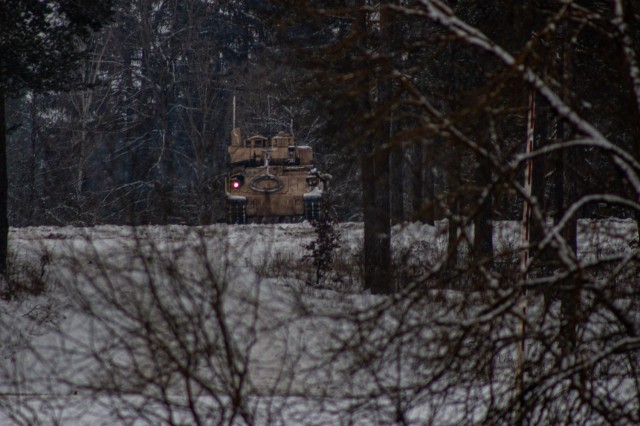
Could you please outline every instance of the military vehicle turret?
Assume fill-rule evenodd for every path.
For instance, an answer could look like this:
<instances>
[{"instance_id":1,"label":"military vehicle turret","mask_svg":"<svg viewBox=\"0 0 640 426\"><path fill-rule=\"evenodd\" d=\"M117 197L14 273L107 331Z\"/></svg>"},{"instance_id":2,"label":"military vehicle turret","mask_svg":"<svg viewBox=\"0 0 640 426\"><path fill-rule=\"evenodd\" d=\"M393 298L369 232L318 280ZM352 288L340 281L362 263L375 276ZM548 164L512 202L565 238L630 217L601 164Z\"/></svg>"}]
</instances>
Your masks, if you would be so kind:
<instances>
[{"instance_id":1,"label":"military vehicle turret","mask_svg":"<svg viewBox=\"0 0 640 426\"><path fill-rule=\"evenodd\" d=\"M293 136L282 131L269 139L258 134L242 140L240 128L234 128L231 135L231 142L228 148L230 170L225 181L227 219L229 223L244 224L250 221L294 221L302 219L315 220L320 217L323 192L328 188L329 175L319 173L314 166L313 150L308 146L295 145Z\"/></svg>"}]
</instances>

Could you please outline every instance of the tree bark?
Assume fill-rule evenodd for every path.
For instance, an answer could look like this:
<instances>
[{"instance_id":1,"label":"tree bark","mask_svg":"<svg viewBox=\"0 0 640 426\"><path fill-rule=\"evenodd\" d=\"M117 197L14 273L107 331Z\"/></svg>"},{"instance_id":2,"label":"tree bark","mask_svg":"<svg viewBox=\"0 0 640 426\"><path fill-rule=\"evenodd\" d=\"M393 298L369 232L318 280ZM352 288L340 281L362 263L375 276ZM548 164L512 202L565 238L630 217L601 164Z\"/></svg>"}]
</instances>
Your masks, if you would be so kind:
<instances>
[{"instance_id":1,"label":"tree bark","mask_svg":"<svg viewBox=\"0 0 640 426\"><path fill-rule=\"evenodd\" d=\"M378 119L374 123L373 140L365 143L362 175L363 181L364 229L364 286L374 294L386 294L391 293L393 289L391 275L390 221L389 170L389 150L385 149L384 145L390 143L390 118L385 112L385 103L390 100L391 80L391 74L384 68L376 83L378 87L378 95L377 106L380 112ZM389 12L386 8L381 10L381 48L383 53L388 52L389 47L387 34L389 22ZM362 10L360 16L362 30L366 31L366 12ZM365 89L362 96L370 96ZM371 87L367 83L365 87ZM365 108L361 112L366 112Z\"/></svg>"},{"instance_id":2,"label":"tree bark","mask_svg":"<svg viewBox=\"0 0 640 426\"><path fill-rule=\"evenodd\" d=\"M424 193L423 177L426 170L424 168L424 150L422 141L420 141L415 143L412 150L411 175L411 193L412 213L414 220L422 220L422 213Z\"/></svg>"},{"instance_id":3,"label":"tree bark","mask_svg":"<svg viewBox=\"0 0 640 426\"><path fill-rule=\"evenodd\" d=\"M478 211L474 218L474 239L473 243L474 255L474 259L478 262L490 261L493 257L492 224L492 220L493 198L492 191L488 191L484 199L479 199ZM477 159L478 166L476 172L476 181L479 188L482 191L486 188L490 187L492 180L492 166L488 160L479 155ZM479 194L482 198L482 192Z\"/></svg>"},{"instance_id":4,"label":"tree bark","mask_svg":"<svg viewBox=\"0 0 640 426\"><path fill-rule=\"evenodd\" d=\"M423 212L424 222L432 226L435 226L436 212L435 187L434 164L435 164L433 152L435 146L431 144L431 148L423 158L424 170L423 196L424 194L423 206L424 214Z\"/></svg>"},{"instance_id":5,"label":"tree bark","mask_svg":"<svg viewBox=\"0 0 640 426\"><path fill-rule=\"evenodd\" d=\"M447 199L448 209L447 213L448 221L448 250L447 269L454 271L458 264L459 235L461 230L459 223L459 219L462 209L462 203L460 189L460 180L459 171L456 167L456 160L460 160L460 156L457 147L451 147L450 158L447 165L447 182L448 190Z\"/></svg>"},{"instance_id":6,"label":"tree bark","mask_svg":"<svg viewBox=\"0 0 640 426\"><path fill-rule=\"evenodd\" d=\"M571 163L575 160L575 149L571 148L562 150L559 154L560 159L564 156L562 160L562 169L560 186L562 189L561 211L558 212L557 219L561 218L564 211L576 200L576 191L574 178L570 168ZM572 81L572 65L573 59L569 43L571 42L566 39L566 26L561 31L561 53L560 58L561 64L561 68L560 72L563 85L563 91L562 95L565 103L569 103L569 94ZM567 223L563 231L563 235L575 255L577 252L577 212ZM558 131L558 139L562 141L570 138L570 129L565 126L562 119Z\"/></svg>"},{"instance_id":7,"label":"tree bark","mask_svg":"<svg viewBox=\"0 0 640 426\"><path fill-rule=\"evenodd\" d=\"M37 110L38 108L38 97L36 93L33 93L30 105L30 116L31 120L30 139L30 154L28 182L28 218L27 222L30 224L34 224L38 208L36 207L37 193L36 177L37 175L37 158L38 148L37 150L38 141L39 123Z\"/></svg>"},{"instance_id":8,"label":"tree bark","mask_svg":"<svg viewBox=\"0 0 640 426\"><path fill-rule=\"evenodd\" d=\"M417 220L433 226L435 219L435 198L433 168L433 155L429 154L425 156L425 146L422 140L415 143L412 150L411 173L410 177L411 185L411 196L412 214L413 220ZM432 150L434 145L430 145Z\"/></svg>"},{"instance_id":9,"label":"tree bark","mask_svg":"<svg viewBox=\"0 0 640 426\"><path fill-rule=\"evenodd\" d=\"M558 165L556 180L556 190L561 193L557 196L558 208L554 221L556 224L563 217L564 213L576 199L575 177L570 168L571 164L576 161L574 148L560 150L557 157ZM577 324L576 314L579 297L578 283L579 277L574 277L573 282L577 287L570 286L568 290L559 290L559 296L561 303L561 325L562 347L565 353L571 353L575 347L577 342L576 328ZM566 24L561 28L560 63L560 75L562 83L562 92L563 100L568 104L572 78L572 57L569 42L566 38ZM561 233L575 257L577 253L577 212L569 219ZM571 130L565 122L561 119L558 126L557 135L558 140L562 142L570 138Z\"/></svg>"},{"instance_id":10,"label":"tree bark","mask_svg":"<svg viewBox=\"0 0 640 426\"><path fill-rule=\"evenodd\" d=\"M405 218L404 205L404 148L399 144L393 148L390 156L391 174L390 185L393 189L390 194L391 198L391 216L393 225L403 222Z\"/></svg>"},{"instance_id":11,"label":"tree bark","mask_svg":"<svg viewBox=\"0 0 640 426\"><path fill-rule=\"evenodd\" d=\"M543 220L546 220L546 204L545 189L546 181L545 177L547 170L547 154L537 156L532 160L533 164L532 179L532 197L537 201L537 206L543 214ZM550 133L548 115L549 109L548 104L544 98L540 96L536 96L534 117L535 115L534 151L539 151L548 145ZM541 242L545 235L544 223L539 220L532 214L530 220L530 241L531 247L529 255L531 259L537 258L536 265L543 266L544 261L550 258L543 253L537 253L535 245Z\"/></svg>"},{"instance_id":12,"label":"tree bark","mask_svg":"<svg viewBox=\"0 0 640 426\"><path fill-rule=\"evenodd\" d=\"M391 293L393 289L391 273L390 221L389 172L389 155L385 150L375 149L370 160L371 172L371 182L368 186L368 195L373 202L365 214L369 213L369 217L365 216L365 228L368 228L368 239L365 243L365 288L369 289L373 294L386 294Z\"/></svg>"},{"instance_id":13,"label":"tree bark","mask_svg":"<svg viewBox=\"0 0 640 426\"><path fill-rule=\"evenodd\" d=\"M389 131L388 135L389 141L393 143L393 148L390 153L390 201L391 223L396 224L401 223L405 220L404 197L405 192L404 177L405 152L400 140L393 142L394 135L397 131L396 127L400 124L394 120L392 108L389 107L388 125L384 127ZM399 50L401 44L399 39L400 35L395 25L395 20L391 12L384 7L380 18L383 18L381 31L383 53L387 58L383 78L386 89L385 98L381 100L389 105L393 100L393 93L394 89L392 75L393 71L396 66L396 59L395 52Z\"/></svg>"},{"instance_id":14,"label":"tree bark","mask_svg":"<svg viewBox=\"0 0 640 426\"><path fill-rule=\"evenodd\" d=\"M8 216L8 181L7 158L6 116L5 113L5 94L0 90L0 275L6 274L8 251L8 233L9 229Z\"/></svg>"}]
</instances>

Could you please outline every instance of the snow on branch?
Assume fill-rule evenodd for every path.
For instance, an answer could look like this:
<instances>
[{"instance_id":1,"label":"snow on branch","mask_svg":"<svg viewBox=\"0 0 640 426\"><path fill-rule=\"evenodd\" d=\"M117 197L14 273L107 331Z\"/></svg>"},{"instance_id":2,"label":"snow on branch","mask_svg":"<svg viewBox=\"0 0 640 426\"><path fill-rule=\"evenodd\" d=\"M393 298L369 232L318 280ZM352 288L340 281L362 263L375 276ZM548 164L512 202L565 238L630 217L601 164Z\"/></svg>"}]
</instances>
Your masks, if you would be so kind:
<instances>
[{"instance_id":1,"label":"snow on branch","mask_svg":"<svg viewBox=\"0 0 640 426\"><path fill-rule=\"evenodd\" d=\"M630 181L636 193L640 194L640 179L635 171L640 169L636 161L628 154L622 154L623 151L610 141L597 129L563 101L561 97L532 69L514 58L510 53L488 37L480 30L466 23L456 16L452 9L440 0L421 0L420 4L424 7L426 17L440 24L469 44L491 54L506 66L515 70L525 82L532 86L549 104L559 115L573 125L581 133L591 139L593 144L596 144L612 153L616 164ZM631 66L632 73L639 77L638 68ZM638 82L634 81L634 87L640 92L640 76Z\"/></svg>"}]
</instances>

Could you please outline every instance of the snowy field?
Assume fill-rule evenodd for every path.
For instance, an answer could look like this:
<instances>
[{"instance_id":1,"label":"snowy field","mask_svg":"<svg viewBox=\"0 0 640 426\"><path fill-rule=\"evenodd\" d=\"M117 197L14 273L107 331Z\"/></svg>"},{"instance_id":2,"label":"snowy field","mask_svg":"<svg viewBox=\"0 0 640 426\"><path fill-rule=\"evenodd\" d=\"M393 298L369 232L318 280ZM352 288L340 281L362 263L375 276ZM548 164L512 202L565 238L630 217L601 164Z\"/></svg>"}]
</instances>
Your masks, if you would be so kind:
<instances>
[{"instance_id":1,"label":"snowy field","mask_svg":"<svg viewBox=\"0 0 640 426\"><path fill-rule=\"evenodd\" d=\"M445 221L432 226L414 223L395 227L392 241L397 273L404 274L408 290L397 297L375 297L362 292L361 273L362 224L338 224L340 243L334 269L319 289L310 285L314 272L304 247L316 237L310 224L184 227L180 226L116 227L37 227L10 230L13 269L20 282L46 282L46 292L0 304L3 336L0 411L0 424L32 425L279 424L303 425L356 424L471 424L513 410L514 332L518 311L516 291L499 286L483 294L428 287L430 270L440 268L448 246ZM585 267L603 259L625 259L638 247L635 222L622 220L584 221L579 222L579 260ZM539 411L530 410L533 419L580 419L582 424L596 424L603 419L578 402L581 397L569 392L562 404ZM617 404L637 404L637 393L628 374L613 375L611 380L590 383L592 395L604 393ZM517 252L519 239L517 223L499 223L494 232L495 252ZM532 299L528 315L546 319L540 333L558 333L552 308L547 312ZM546 399L564 393L564 378L541 384ZM473 356L484 348L491 352L486 364ZM564 371L585 360L573 354ZM601 348L593 348L594 367L605 368L597 356ZM411 281L422 282L424 291L411 290ZM535 359L553 364L546 352ZM601 333L585 327L584 336ZM598 311L598 323L608 316ZM621 276L622 269L609 277Z\"/></svg>"}]
</instances>

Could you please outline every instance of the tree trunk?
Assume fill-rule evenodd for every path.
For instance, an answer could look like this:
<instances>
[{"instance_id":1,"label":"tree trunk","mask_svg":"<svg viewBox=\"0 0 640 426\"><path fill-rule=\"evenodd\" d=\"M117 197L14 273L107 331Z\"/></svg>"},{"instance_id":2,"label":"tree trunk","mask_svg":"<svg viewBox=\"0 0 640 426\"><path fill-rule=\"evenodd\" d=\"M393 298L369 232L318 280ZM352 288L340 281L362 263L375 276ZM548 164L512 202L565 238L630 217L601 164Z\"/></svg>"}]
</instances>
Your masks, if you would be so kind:
<instances>
[{"instance_id":1,"label":"tree trunk","mask_svg":"<svg viewBox=\"0 0 640 426\"><path fill-rule=\"evenodd\" d=\"M8 181L7 158L6 116L5 113L5 94L0 90L0 275L4 275L7 267L8 247L8 233L9 229L8 218Z\"/></svg>"},{"instance_id":2,"label":"tree trunk","mask_svg":"<svg viewBox=\"0 0 640 426\"><path fill-rule=\"evenodd\" d=\"M543 154L535 157L532 161L533 165L532 176L532 198L536 200L538 209L543 212L543 221L546 220L546 215L545 178L547 166L547 155ZM536 96L534 118L535 116L534 133L534 151L538 151L548 145L550 133L549 128L548 112L549 110L547 101L540 96ZM530 220L530 241L531 247L529 255L530 259L536 259L536 266L542 266L548 258L542 253L536 253L535 245L541 242L545 235L544 223L537 219L532 213Z\"/></svg>"},{"instance_id":3,"label":"tree trunk","mask_svg":"<svg viewBox=\"0 0 640 426\"><path fill-rule=\"evenodd\" d=\"M390 220L389 173L389 155L385 150L376 149L368 161L370 169L370 182L362 186L368 199L365 203L370 205L365 212L365 236L369 238L365 239L365 288L369 289L373 294L386 294L391 293L393 289L391 275Z\"/></svg>"},{"instance_id":4,"label":"tree trunk","mask_svg":"<svg viewBox=\"0 0 640 426\"><path fill-rule=\"evenodd\" d=\"M488 191L484 199L479 199L478 211L474 218L474 239L473 243L474 259L478 262L492 261L493 256L492 227L492 215L493 203L492 191ZM478 165L476 172L476 181L478 186L481 190L490 187L492 179L491 165L489 161L478 155L477 161Z\"/></svg>"},{"instance_id":5,"label":"tree trunk","mask_svg":"<svg viewBox=\"0 0 640 426\"><path fill-rule=\"evenodd\" d=\"M460 185L459 177L451 162L448 166L447 181L448 187L448 194L447 198L448 206L448 252L447 267L450 271L454 271L458 264L458 256L460 227L458 222L461 212L461 194L459 193ZM456 157L453 154L451 158Z\"/></svg>"},{"instance_id":6,"label":"tree trunk","mask_svg":"<svg viewBox=\"0 0 640 426\"><path fill-rule=\"evenodd\" d=\"M404 196L405 192L404 187L404 157L405 153L401 141L395 141L393 148L390 154L390 196L391 224L397 224L405 221ZM383 20L382 35L381 33L383 53L387 58L387 65L382 78L387 86L385 95L386 99L381 99L382 102L391 103L393 96L393 83L392 76L396 63L395 52L400 49L400 34L395 27L395 20L391 12L384 7L382 13ZM393 116L393 112L390 107L388 120L389 124L384 128L389 131L388 137L390 142L393 141L393 136L397 131L395 127L399 124L394 121Z\"/></svg>"},{"instance_id":7,"label":"tree trunk","mask_svg":"<svg viewBox=\"0 0 640 426\"><path fill-rule=\"evenodd\" d=\"M562 214L576 199L576 191L574 178L570 166L575 159L575 149L561 150L560 156L565 156L563 163L562 184L563 198L561 206ZM572 64L573 60L570 46L565 34L566 28L561 29L561 80L563 84L563 96L565 104L569 102L569 94L572 81ZM577 254L577 212L567 224L564 230L563 235L569 244L574 254ZM562 141L568 139L570 135L570 130L563 125L558 130L558 139Z\"/></svg>"},{"instance_id":8,"label":"tree trunk","mask_svg":"<svg viewBox=\"0 0 640 426\"><path fill-rule=\"evenodd\" d=\"M364 264L365 274L364 287L374 294L387 294L392 292L391 271L390 224L389 169L389 150L383 146L390 142L390 119L385 113L385 103L390 100L391 80L391 74L383 71L377 82L379 98L377 104L381 112L378 120L374 124L373 140L365 142L365 151L363 155L363 168L362 172L363 184L364 226ZM388 9L382 9L381 16L382 42L381 46L383 53L388 51L389 47L387 34L389 22ZM360 20L361 30L366 31L366 12L362 10ZM365 90L362 96L368 99L369 93ZM370 87L368 83L363 87ZM367 112L364 108L361 112Z\"/></svg>"},{"instance_id":9,"label":"tree trunk","mask_svg":"<svg viewBox=\"0 0 640 426\"><path fill-rule=\"evenodd\" d=\"M411 176L411 198L413 219L422 221L422 213L424 193L423 176L426 171L424 167L424 149L423 142L419 141L414 144L412 149Z\"/></svg>"},{"instance_id":10,"label":"tree trunk","mask_svg":"<svg viewBox=\"0 0 640 426\"><path fill-rule=\"evenodd\" d=\"M435 199L435 187L434 164L434 155L431 153L435 150L433 144L431 145L431 150L427 152L427 155L423 157L424 170L423 193L424 197L423 204L424 214L423 212L424 222L432 226L435 225L436 208Z\"/></svg>"},{"instance_id":11,"label":"tree trunk","mask_svg":"<svg viewBox=\"0 0 640 426\"><path fill-rule=\"evenodd\" d=\"M391 168L391 175L390 184L393 189L390 194L391 198L390 204L391 206L391 218L393 224L397 224L403 222L405 218L404 209L404 151L401 145L393 147L390 158Z\"/></svg>"},{"instance_id":12,"label":"tree trunk","mask_svg":"<svg viewBox=\"0 0 640 426\"><path fill-rule=\"evenodd\" d=\"M412 212L413 220L417 220L433 226L435 219L435 198L433 168L433 155L425 155L425 145L423 141L415 142L412 150L411 173L410 177L411 183L411 194ZM433 144L430 148L433 149Z\"/></svg>"},{"instance_id":13,"label":"tree trunk","mask_svg":"<svg viewBox=\"0 0 640 426\"><path fill-rule=\"evenodd\" d=\"M560 191L558 198L558 211L554 219L556 224L567 210L576 199L575 177L571 170L572 163L576 161L574 148L562 149L558 154L558 167L556 181L557 185L556 190ZM578 289L570 286L569 290L559 290L559 296L561 303L561 324L562 348L567 353L571 353L577 344L576 327L576 321L577 305L579 301ZM566 38L566 27L562 27L561 32L560 73L563 89L562 93L565 103L569 103L569 94L572 78L572 57L569 42ZM577 256L577 211L566 224L562 232L562 236L568 244L573 254ZM557 133L559 142L569 139L571 130L565 124L564 120L560 120ZM579 277L574 277L574 282L577 286Z\"/></svg>"},{"instance_id":14,"label":"tree trunk","mask_svg":"<svg viewBox=\"0 0 640 426\"><path fill-rule=\"evenodd\" d=\"M28 204L27 208L28 214L27 220L28 224L32 225L36 223L35 219L38 209L36 206L38 197L37 196L37 187L36 183L37 171L37 147L38 143L39 123L37 110L38 108L38 97L36 93L33 93L30 105L30 117L31 121L30 138L30 157L28 175Z\"/></svg>"}]
</instances>

